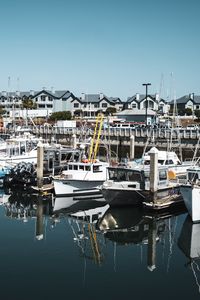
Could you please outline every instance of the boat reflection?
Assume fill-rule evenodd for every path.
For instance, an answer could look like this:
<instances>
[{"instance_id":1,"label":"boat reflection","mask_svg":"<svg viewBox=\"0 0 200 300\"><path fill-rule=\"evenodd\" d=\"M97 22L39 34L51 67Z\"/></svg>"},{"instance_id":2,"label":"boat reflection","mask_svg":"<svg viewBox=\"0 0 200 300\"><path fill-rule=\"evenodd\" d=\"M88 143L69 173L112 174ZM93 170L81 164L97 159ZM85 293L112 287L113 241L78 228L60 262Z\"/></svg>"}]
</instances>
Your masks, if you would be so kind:
<instances>
[{"instance_id":1,"label":"boat reflection","mask_svg":"<svg viewBox=\"0 0 200 300\"><path fill-rule=\"evenodd\" d=\"M100 197L90 196L90 197L79 200L75 197L61 197L55 198L53 212L54 210L53 218L56 224L62 217L66 218L68 224L73 234L73 242L77 245L79 252L79 256L83 258L84 260L89 259L95 262L96 264L101 265L104 259L102 248L104 243L104 238L102 233L96 229L96 224L98 221L109 207L102 196Z\"/></svg>"},{"instance_id":2,"label":"boat reflection","mask_svg":"<svg viewBox=\"0 0 200 300\"><path fill-rule=\"evenodd\" d=\"M8 194L4 194L4 198L7 200L3 203L5 210L5 215L9 218L18 220L24 223L28 222L30 220L35 219L35 238L38 240L42 240L44 237L44 225L46 217L52 214L52 201L47 201L53 198L51 194L44 196L36 194L31 194L24 190L14 190Z\"/></svg>"},{"instance_id":3,"label":"boat reflection","mask_svg":"<svg viewBox=\"0 0 200 300\"><path fill-rule=\"evenodd\" d=\"M178 245L179 247L185 255L188 260L186 264L186 266L190 266L196 283L198 287L199 292L200 294L200 237L200 223L193 223L191 218L188 214L183 224L181 232L178 241Z\"/></svg>"},{"instance_id":4,"label":"boat reflection","mask_svg":"<svg viewBox=\"0 0 200 300\"><path fill-rule=\"evenodd\" d=\"M172 219L178 215L186 211L184 206L182 210L176 211L165 211L164 213L150 214L141 207L110 207L105 213L98 221L97 228L104 233L105 238L117 245L117 244L122 245L132 244L147 245L147 266L150 271L153 271L156 267L156 252L157 244L163 240L163 236L171 230L170 234L173 235L172 230Z\"/></svg>"}]
</instances>

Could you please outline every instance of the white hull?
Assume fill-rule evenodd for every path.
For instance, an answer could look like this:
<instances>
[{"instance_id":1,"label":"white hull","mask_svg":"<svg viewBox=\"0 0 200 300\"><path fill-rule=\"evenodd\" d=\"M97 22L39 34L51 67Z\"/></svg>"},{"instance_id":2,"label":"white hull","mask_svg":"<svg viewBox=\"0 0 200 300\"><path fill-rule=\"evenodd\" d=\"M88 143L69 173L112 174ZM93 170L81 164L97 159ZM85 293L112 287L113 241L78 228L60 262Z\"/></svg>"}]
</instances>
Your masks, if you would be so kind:
<instances>
[{"instance_id":1,"label":"white hull","mask_svg":"<svg viewBox=\"0 0 200 300\"><path fill-rule=\"evenodd\" d=\"M184 185L180 188L183 198L184 202L189 214L191 217L193 222L200 222L200 186L198 185L193 185L187 184L189 185Z\"/></svg>"},{"instance_id":2,"label":"white hull","mask_svg":"<svg viewBox=\"0 0 200 300\"><path fill-rule=\"evenodd\" d=\"M104 181L97 181L77 180L66 180L54 179L54 191L56 196L73 196L78 195L80 196L86 194L96 194L101 193L99 186L101 186L103 182Z\"/></svg>"}]
</instances>

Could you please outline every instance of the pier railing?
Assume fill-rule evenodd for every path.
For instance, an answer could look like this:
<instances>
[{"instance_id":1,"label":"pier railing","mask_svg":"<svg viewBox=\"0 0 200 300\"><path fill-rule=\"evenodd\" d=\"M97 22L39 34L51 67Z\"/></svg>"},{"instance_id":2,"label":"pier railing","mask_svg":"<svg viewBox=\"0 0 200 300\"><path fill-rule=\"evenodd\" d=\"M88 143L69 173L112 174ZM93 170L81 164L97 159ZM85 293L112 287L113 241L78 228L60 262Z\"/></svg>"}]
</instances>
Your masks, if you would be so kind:
<instances>
[{"instance_id":1,"label":"pier railing","mask_svg":"<svg viewBox=\"0 0 200 300\"><path fill-rule=\"evenodd\" d=\"M196 147L196 145L200 137L200 130L198 129L193 130L189 129L167 129L135 128L112 128L102 129L101 138L104 143L109 143L114 145L121 144L126 145L130 145L130 138L133 134L135 137L135 145L143 147L148 138L149 145L151 144L157 146L166 147L170 140L174 147L192 148ZM47 139L53 137L59 140L66 140L66 142L71 141L71 136L75 134L79 138L89 138L93 136L93 128L75 128L55 127L39 126L37 127L33 127L33 132L38 135L42 136Z\"/></svg>"}]
</instances>

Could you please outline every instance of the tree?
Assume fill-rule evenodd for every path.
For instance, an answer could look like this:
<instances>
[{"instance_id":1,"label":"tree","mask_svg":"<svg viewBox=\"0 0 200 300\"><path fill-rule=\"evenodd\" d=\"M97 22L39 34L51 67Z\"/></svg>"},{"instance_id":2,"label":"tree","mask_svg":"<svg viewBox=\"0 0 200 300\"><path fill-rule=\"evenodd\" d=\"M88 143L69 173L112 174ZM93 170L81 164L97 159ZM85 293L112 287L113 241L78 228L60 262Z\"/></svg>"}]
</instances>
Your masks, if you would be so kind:
<instances>
[{"instance_id":1,"label":"tree","mask_svg":"<svg viewBox=\"0 0 200 300\"><path fill-rule=\"evenodd\" d=\"M36 103L30 98L26 98L22 100L22 108L25 109L36 109L37 107Z\"/></svg>"},{"instance_id":2,"label":"tree","mask_svg":"<svg viewBox=\"0 0 200 300\"><path fill-rule=\"evenodd\" d=\"M195 115L199 121L200 119L200 110L199 109L194 111Z\"/></svg>"},{"instance_id":3,"label":"tree","mask_svg":"<svg viewBox=\"0 0 200 300\"><path fill-rule=\"evenodd\" d=\"M49 116L49 120L53 121L60 120L71 120L72 116L70 111L59 111L61 112L56 112L52 113L50 117Z\"/></svg>"},{"instance_id":4,"label":"tree","mask_svg":"<svg viewBox=\"0 0 200 300\"><path fill-rule=\"evenodd\" d=\"M116 108L114 107L108 107L106 110L105 115L112 115L116 113Z\"/></svg>"},{"instance_id":5,"label":"tree","mask_svg":"<svg viewBox=\"0 0 200 300\"><path fill-rule=\"evenodd\" d=\"M187 108L185 109L185 113L187 116L191 116L192 114L192 109L191 108Z\"/></svg>"}]
</instances>

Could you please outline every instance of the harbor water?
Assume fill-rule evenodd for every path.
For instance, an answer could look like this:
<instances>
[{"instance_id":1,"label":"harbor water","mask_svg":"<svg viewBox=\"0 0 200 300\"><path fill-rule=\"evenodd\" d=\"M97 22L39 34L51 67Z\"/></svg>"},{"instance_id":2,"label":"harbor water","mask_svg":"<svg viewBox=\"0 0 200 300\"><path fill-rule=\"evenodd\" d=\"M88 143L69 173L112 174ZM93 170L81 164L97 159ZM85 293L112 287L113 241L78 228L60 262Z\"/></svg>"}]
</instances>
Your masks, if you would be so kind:
<instances>
[{"instance_id":1,"label":"harbor water","mask_svg":"<svg viewBox=\"0 0 200 300\"><path fill-rule=\"evenodd\" d=\"M1 191L0 222L0 230L1 242L0 246L1 264L0 272L1 290L1 298L6 300L59 299L150 299L196 299L200 299L200 271L199 267L200 251L200 224L193 224L184 206L174 211L167 211L155 214L138 207L111 208L101 199L82 200L70 198L56 198L52 195L40 196L19 189L14 191Z\"/></svg>"}]
</instances>

